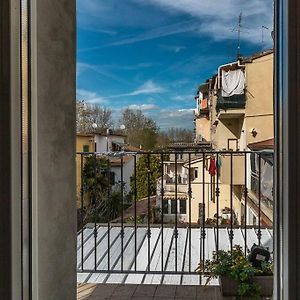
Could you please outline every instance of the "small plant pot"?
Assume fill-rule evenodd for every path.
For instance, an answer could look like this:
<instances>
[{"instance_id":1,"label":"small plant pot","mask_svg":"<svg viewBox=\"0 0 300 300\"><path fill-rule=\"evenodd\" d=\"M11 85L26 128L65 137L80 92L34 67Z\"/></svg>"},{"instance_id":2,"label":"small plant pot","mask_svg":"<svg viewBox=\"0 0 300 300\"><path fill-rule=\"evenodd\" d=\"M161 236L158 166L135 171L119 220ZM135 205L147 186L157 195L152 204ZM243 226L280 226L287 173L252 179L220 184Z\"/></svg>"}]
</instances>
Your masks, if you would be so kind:
<instances>
[{"instance_id":1,"label":"small plant pot","mask_svg":"<svg viewBox=\"0 0 300 300\"><path fill-rule=\"evenodd\" d=\"M252 279L253 284L257 284L260 288L260 296L265 297L272 297L273 293L273 276L256 276ZM231 278L225 277L220 277L220 282L222 294L225 297L229 297L238 296L238 288L239 282Z\"/></svg>"},{"instance_id":2,"label":"small plant pot","mask_svg":"<svg viewBox=\"0 0 300 300\"><path fill-rule=\"evenodd\" d=\"M239 285L238 281L235 280L231 278L225 277L220 277L220 283L221 287L222 295L226 297L238 296L238 285Z\"/></svg>"},{"instance_id":3,"label":"small plant pot","mask_svg":"<svg viewBox=\"0 0 300 300\"><path fill-rule=\"evenodd\" d=\"M271 275L268 276L255 276L253 279L253 283L259 285L261 290L260 295L264 297L272 297L273 295L273 276Z\"/></svg>"}]
</instances>

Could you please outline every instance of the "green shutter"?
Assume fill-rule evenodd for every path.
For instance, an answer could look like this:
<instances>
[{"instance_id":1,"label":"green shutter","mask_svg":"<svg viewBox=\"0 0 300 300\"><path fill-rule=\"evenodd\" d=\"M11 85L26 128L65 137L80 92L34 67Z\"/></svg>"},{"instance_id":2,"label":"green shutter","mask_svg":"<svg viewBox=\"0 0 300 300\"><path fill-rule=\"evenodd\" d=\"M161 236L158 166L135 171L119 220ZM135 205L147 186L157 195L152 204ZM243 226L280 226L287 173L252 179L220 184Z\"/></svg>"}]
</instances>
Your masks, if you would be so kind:
<instances>
[{"instance_id":1,"label":"green shutter","mask_svg":"<svg viewBox=\"0 0 300 300\"><path fill-rule=\"evenodd\" d=\"M90 152L89 149L89 145L83 145L83 152Z\"/></svg>"}]
</instances>

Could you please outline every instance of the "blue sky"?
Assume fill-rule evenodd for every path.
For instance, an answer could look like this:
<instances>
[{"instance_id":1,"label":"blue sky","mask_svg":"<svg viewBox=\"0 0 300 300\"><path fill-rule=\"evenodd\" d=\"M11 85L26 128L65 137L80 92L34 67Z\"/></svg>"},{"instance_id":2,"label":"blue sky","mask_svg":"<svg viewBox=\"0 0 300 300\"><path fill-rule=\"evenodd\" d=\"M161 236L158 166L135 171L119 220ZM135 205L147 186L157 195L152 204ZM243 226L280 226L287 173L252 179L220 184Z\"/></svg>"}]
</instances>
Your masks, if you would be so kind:
<instances>
[{"instance_id":1,"label":"blue sky","mask_svg":"<svg viewBox=\"0 0 300 300\"><path fill-rule=\"evenodd\" d=\"M249 55L262 49L262 24L270 30L264 29L264 48L271 48L272 12L273 0L119 0L77 0L78 43L77 54L77 99L99 104L112 109L114 118L118 119L122 109L127 108L139 109L156 120L162 130L174 127L193 128L193 110L195 106L194 96L197 86L216 72L219 65L236 60L237 34L236 30L239 13L243 13L243 26L241 36L241 54Z\"/></svg>"}]
</instances>

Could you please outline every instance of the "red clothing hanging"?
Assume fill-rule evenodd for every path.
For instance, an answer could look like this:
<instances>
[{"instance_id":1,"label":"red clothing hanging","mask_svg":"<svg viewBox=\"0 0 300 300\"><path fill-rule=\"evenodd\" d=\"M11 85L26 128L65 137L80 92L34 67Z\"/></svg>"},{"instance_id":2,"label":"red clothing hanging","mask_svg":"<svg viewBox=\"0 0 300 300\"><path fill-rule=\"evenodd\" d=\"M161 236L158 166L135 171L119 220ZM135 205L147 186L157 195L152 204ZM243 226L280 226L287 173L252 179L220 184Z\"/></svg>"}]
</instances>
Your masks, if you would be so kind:
<instances>
[{"instance_id":1,"label":"red clothing hanging","mask_svg":"<svg viewBox=\"0 0 300 300\"><path fill-rule=\"evenodd\" d=\"M211 176L215 176L216 174L217 169L216 164L215 157L213 156L210 157L209 173Z\"/></svg>"}]
</instances>

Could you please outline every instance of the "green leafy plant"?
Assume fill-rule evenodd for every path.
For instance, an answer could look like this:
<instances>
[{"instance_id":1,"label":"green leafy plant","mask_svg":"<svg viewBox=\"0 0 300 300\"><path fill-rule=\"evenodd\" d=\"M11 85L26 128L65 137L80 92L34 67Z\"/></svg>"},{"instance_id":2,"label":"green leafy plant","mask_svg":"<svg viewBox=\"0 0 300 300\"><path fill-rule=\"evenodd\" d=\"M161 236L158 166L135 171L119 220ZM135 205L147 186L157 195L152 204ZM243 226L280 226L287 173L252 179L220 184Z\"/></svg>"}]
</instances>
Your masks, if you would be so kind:
<instances>
[{"instance_id":1,"label":"green leafy plant","mask_svg":"<svg viewBox=\"0 0 300 300\"><path fill-rule=\"evenodd\" d=\"M137 171L136 176L136 186L137 200L143 199L148 196L148 192L152 196L156 194L157 183L157 179L161 176L161 165L160 156L156 155L149 155L145 154L140 156L137 163L136 167ZM133 192L135 185L134 180L134 176L132 176L130 185Z\"/></svg>"},{"instance_id":2,"label":"green leafy plant","mask_svg":"<svg viewBox=\"0 0 300 300\"><path fill-rule=\"evenodd\" d=\"M208 284L212 278L225 277L233 280L237 282L238 286L238 292L239 296L246 297L251 297L251 299L255 299L259 298L260 292L260 287L252 282L253 277L259 275L273 275L272 264L270 263L263 263L261 269L258 269L252 266L248 259L245 255L241 247L237 245L233 247L232 251L225 251L221 250L213 253L213 256L211 260L206 260L205 263L201 262L198 266L196 270L198 273L207 275L207 279L206 284Z\"/></svg>"}]
</instances>

